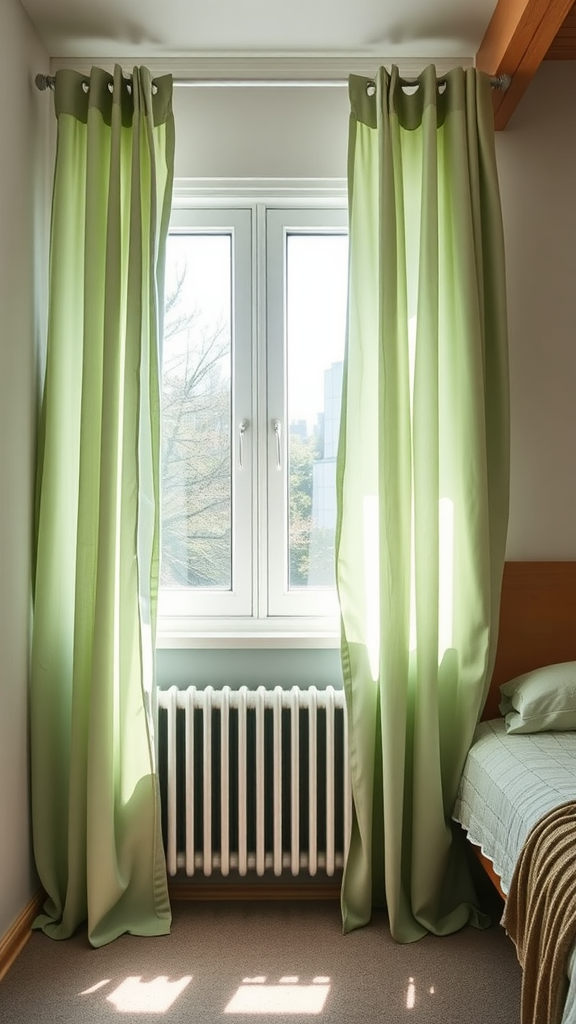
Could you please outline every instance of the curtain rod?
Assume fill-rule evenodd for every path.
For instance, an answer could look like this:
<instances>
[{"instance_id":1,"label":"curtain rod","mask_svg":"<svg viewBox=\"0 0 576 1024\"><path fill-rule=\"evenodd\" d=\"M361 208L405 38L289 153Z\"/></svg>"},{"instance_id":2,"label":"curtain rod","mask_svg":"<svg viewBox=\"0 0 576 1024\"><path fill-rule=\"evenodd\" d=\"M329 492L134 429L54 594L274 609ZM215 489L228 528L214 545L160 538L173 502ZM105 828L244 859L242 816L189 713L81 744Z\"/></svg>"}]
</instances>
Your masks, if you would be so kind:
<instances>
[{"instance_id":1,"label":"curtain rod","mask_svg":"<svg viewBox=\"0 0 576 1024\"><path fill-rule=\"evenodd\" d=\"M174 87L312 87L347 87L348 79L314 79L310 80L300 79L275 79L271 80L255 79L175 79L173 83ZM35 84L40 91L53 90L55 85L55 76L38 74L35 79ZM508 89L511 83L511 76L504 74L490 77L492 88L504 91ZM407 85L416 84L414 79L401 79L402 84ZM438 79L442 82L443 78Z\"/></svg>"}]
</instances>

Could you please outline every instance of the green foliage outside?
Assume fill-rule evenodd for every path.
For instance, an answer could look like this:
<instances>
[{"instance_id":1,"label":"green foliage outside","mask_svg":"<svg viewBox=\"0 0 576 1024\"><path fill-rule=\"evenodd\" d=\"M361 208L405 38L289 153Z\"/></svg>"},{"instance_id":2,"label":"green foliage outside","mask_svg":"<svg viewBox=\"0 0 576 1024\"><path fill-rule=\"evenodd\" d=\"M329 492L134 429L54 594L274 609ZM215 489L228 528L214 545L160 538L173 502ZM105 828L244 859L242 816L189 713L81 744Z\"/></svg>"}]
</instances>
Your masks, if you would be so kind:
<instances>
[{"instance_id":1,"label":"green foliage outside","mask_svg":"<svg viewBox=\"0 0 576 1024\"><path fill-rule=\"evenodd\" d=\"M314 586L334 586L334 531L314 526L312 515L313 507L313 464L322 457L322 436L317 430L312 435L304 438L295 433L290 434L289 521L289 582L291 588Z\"/></svg>"}]
</instances>

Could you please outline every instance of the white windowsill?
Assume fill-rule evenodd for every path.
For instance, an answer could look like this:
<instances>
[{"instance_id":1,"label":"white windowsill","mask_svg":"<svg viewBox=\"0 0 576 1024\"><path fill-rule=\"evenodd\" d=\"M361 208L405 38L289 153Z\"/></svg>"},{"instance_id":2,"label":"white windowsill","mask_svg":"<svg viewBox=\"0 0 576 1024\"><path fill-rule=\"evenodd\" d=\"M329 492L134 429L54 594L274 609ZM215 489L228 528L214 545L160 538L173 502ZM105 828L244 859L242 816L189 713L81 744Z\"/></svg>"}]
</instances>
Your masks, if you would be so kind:
<instances>
[{"instance_id":1,"label":"white windowsill","mask_svg":"<svg viewBox=\"0 0 576 1024\"><path fill-rule=\"evenodd\" d=\"M156 648L161 649L204 648L237 648L250 649L267 648L338 649L340 645L340 632L338 622L324 619L306 619L294 620L277 618L261 619L252 618L220 619L205 619L198 617L182 618L163 616L158 619Z\"/></svg>"}]
</instances>

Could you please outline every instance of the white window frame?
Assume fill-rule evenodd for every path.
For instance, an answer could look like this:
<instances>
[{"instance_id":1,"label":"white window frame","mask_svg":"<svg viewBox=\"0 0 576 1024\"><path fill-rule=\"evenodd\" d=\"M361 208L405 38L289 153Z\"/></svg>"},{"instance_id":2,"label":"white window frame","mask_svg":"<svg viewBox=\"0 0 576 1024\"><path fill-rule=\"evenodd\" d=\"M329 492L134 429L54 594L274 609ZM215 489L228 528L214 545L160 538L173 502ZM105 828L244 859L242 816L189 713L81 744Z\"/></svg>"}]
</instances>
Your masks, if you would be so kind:
<instances>
[{"instance_id":1,"label":"white window frame","mask_svg":"<svg viewBox=\"0 0 576 1024\"><path fill-rule=\"evenodd\" d=\"M161 620L177 617L192 622L198 617L251 616L253 611L252 587L254 540L253 517L253 456L252 431L253 418L252 375L253 335L252 322L252 240L250 211L245 209L228 210L192 208L173 211L170 228L172 234L211 234L229 233L231 238L232 271L231 306L232 319L231 332L231 493L232 502L231 515L232 582L230 590L213 590L206 588L160 588L158 610ZM240 423L246 426L242 440L242 463L240 467Z\"/></svg>"},{"instance_id":2,"label":"white window frame","mask_svg":"<svg viewBox=\"0 0 576 1024\"><path fill-rule=\"evenodd\" d=\"M267 585L268 616L289 615L334 617L338 615L338 603L335 588L308 588L301 590L290 589L288 585L288 525L289 503L287 469L289 454L289 431L286 378L286 280L287 238L289 234L342 234L347 226L347 212L343 209L276 209L266 211L266 251L267 299L266 349L268 362L267 385L267 437L268 443L267 474L268 550L275 553L275 557L269 557ZM281 472L278 471L277 440L273 425L276 421L281 424L280 451Z\"/></svg>"},{"instance_id":3,"label":"white window frame","mask_svg":"<svg viewBox=\"0 0 576 1024\"><path fill-rule=\"evenodd\" d=\"M192 647L338 647L340 622L335 591L324 592L325 601L301 592L296 596L313 599L300 603L300 615L285 587L268 570L269 543L276 539L268 533L268 493L262 484L276 455L276 438L271 428L267 350L267 334L270 311L258 268L271 275L280 268L267 265L267 217L273 222L282 217L290 219L290 227L323 227L314 211L322 211L327 229L340 231L347 225L346 182L341 179L317 180L229 181L218 179L211 181L180 180L175 183L171 230L187 232L193 223L205 228L233 228L234 247L239 246L233 280L234 315L237 319L235 342L239 346L238 323L251 324L240 335L249 339L250 353L237 347L233 365L234 384L249 389L252 409L248 412L235 392L233 399L233 466L238 464L238 425L242 418L250 424L244 435L243 461L252 478L248 486L248 471L242 477L244 487L232 484L236 516L233 520L233 552L238 552L239 535L250 570L249 592L244 589L245 576L238 568L234 571L232 592L160 590L158 610L157 646L163 648ZM245 245L243 226L234 220L238 212L251 221L249 259Z\"/></svg>"}]
</instances>

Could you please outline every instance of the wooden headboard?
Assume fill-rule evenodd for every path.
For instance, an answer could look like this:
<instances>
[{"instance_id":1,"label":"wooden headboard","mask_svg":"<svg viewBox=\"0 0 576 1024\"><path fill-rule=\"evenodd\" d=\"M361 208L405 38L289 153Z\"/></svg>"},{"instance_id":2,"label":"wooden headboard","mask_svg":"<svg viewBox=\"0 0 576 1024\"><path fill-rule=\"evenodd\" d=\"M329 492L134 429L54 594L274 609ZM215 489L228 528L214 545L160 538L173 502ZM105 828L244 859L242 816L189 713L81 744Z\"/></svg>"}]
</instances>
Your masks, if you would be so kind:
<instances>
[{"instance_id":1,"label":"wooden headboard","mask_svg":"<svg viewBox=\"0 0 576 1024\"><path fill-rule=\"evenodd\" d=\"M559 662L576 660L576 562L572 561L542 562L507 562L505 566L501 601L499 638L495 665L489 693L482 717L486 719L499 717L500 685L518 675L538 667Z\"/></svg>"}]
</instances>

